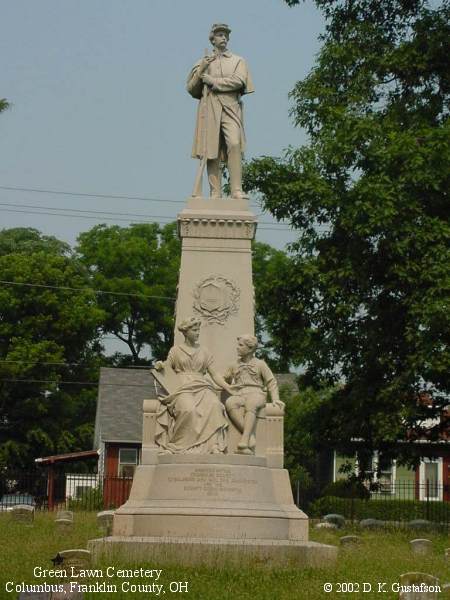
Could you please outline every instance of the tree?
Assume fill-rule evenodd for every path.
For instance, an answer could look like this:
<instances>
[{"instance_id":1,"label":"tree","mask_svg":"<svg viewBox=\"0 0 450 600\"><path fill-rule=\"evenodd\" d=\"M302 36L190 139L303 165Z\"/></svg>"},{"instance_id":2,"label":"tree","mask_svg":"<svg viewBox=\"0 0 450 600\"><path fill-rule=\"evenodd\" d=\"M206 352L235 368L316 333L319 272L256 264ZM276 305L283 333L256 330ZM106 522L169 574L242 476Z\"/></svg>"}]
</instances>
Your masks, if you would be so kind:
<instances>
[{"instance_id":1,"label":"tree","mask_svg":"<svg viewBox=\"0 0 450 600\"><path fill-rule=\"evenodd\" d=\"M304 382L319 386L339 383L334 392L318 409L316 426L322 439L345 451L355 438L364 439L367 448L393 448L399 439L407 439L410 428L417 428L427 416L438 415L449 399L450 276L448 205L450 144L449 105L449 4L447 0L432 8L421 0L352 1L316 0L328 20L322 46L313 70L291 91L293 120L309 133L309 143L301 148L288 150L283 158L263 157L252 162L246 171L246 189L259 191L264 207L278 218L288 219L299 232L290 280L284 284L285 311L291 313L290 327L285 329L294 362L305 366ZM424 409L417 401L425 390L433 396L434 409ZM413 447L404 445L402 453L407 456Z\"/></svg>"},{"instance_id":2,"label":"tree","mask_svg":"<svg viewBox=\"0 0 450 600\"><path fill-rule=\"evenodd\" d=\"M143 355L145 349L150 350L151 358L164 359L172 343L176 292L180 260L180 243L176 234L176 224L171 224L161 227L157 224L136 224L127 227L99 225L79 236L77 249L80 259L89 271L93 288L114 293L98 295L99 306L103 309L104 318L101 325L103 334L110 333L129 346L131 358L123 354L117 356L118 364L148 364L150 358Z\"/></svg>"},{"instance_id":3,"label":"tree","mask_svg":"<svg viewBox=\"0 0 450 600\"><path fill-rule=\"evenodd\" d=\"M31 468L36 457L56 453L88 449L92 444L97 389L96 383L101 346L98 342L98 324L103 316L93 291L77 291L71 288L85 288L90 285L87 271L71 252L69 247L55 238L43 236L35 229L0 230L0 467Z\"/></svg>"},{"instance_id":4,"label":"tree","mask_svg":"<svg viewBox=\"0 0 450 600\"><path fill-rule=\"evenodd\" d=\"M298 351L298 344L290 333L291 328L300 326L298 312L284 310L286 294L291 293L290 277L294 264L294 259L287 253L260 242L253 242L253 249L252 263L255 294L255 316L256 334L262 342L259 355L270 363L272 370L279 372L288 372L292 363L292 359Z\"/></svg>"},{"instance_id":5,"label":"tree","mask_svg":"<svg viewBox=\"0 0 450 600\"><path fill-rule=\"evenodd\" d=\"M10 106L9 102L5 99L0 99L0 112L2 112L8 108L10 107Z\"/></svg>"}]
</instances>

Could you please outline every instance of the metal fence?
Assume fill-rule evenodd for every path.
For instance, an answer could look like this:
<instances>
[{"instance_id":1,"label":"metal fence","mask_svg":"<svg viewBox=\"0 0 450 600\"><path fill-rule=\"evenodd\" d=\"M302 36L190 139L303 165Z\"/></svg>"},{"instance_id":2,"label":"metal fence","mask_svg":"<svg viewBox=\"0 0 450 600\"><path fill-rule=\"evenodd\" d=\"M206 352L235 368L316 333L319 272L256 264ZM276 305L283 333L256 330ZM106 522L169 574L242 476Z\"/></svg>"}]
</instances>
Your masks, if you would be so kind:
<instances>
[{"instance_id":1,"label":"metal fence","mask_svg":"<svg viewBox=\"0 0 450 600\"><path fill-rule=\"evenodd\" d=\"M340 514L352 521L359 521L365 519L375 519L391 523L405 523L418 520L425 520L448 527L450 523L450 485L445 485L430 480L423 483L412 481L397 481L389 485L368 487L365 492L360 488L350 488L339 497L334 495L319 495L310 490L303 491L299 485L294 484L293 489L294 498L297 505L311 517L321 517L327 514L334 513Z\"/></svg>"},{"instance_id":2,"label":"metal fence","mask_svg":"<svg viewBox=\"0 0 450 600\"><path fill-rule=\"evenodd\" d=\"M413 520L422 519L448 526L450 525L450 486L431 481L420 484L414 481L396 481L393 485L373 487L361 495L361 487L355 492L350 488L344 497L319 494L313 489L305 489L297 483L293 485L294 502L311 517L321 517L326 514L337 513L352 521L372 518L390 522L398 522L405 523ZM7 511L15 504L31 504L38 510L61 509L92 511L116 508L125 503L129 496L133 479L129 477L117 477L107 476L97 473L69 473L62 470L55 470L50 497L47 471L0 473L0 512Z\"/></svg>"},{"instance_id":3,"label":"metal fence","mask_svg":"<svg viewBox=\"0 0 450 600\"><path fill-rule=\"evenodd\" d=\"M129 477L118 477L106 476L96 473L67 473L63 471L55 471L52 484L50 487L47 472L16 472L0 473L0 512L9 511L14 505L23 504L33 505L37 510L61 509L93 511L98 510L117 508L128 499L133 479Z\"/></svg>"}]
</instances>

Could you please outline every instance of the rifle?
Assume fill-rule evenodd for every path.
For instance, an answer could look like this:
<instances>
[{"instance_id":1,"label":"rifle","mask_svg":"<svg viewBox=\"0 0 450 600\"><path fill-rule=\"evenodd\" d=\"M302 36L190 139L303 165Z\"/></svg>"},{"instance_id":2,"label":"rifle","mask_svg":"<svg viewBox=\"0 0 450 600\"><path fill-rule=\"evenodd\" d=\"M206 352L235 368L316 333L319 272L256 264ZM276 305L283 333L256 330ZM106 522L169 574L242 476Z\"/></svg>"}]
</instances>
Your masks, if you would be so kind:
<instances>
[{"instance_id":1,"label":"rifle","mask_svg":"<svg viewBox=\"0 0 450 600\"><path fill-rule=\"evenodd\" d=\"M202 102L202 114L204 123L203 132L202 155L196 176L192 196L197 197L202 196L202 181L207 159L207 131L208 109L207 105L208 87L205 83L203 86L201 104ZM208 56L208 50L205 48L205 57Z\"/></svg>"}]
</instances>

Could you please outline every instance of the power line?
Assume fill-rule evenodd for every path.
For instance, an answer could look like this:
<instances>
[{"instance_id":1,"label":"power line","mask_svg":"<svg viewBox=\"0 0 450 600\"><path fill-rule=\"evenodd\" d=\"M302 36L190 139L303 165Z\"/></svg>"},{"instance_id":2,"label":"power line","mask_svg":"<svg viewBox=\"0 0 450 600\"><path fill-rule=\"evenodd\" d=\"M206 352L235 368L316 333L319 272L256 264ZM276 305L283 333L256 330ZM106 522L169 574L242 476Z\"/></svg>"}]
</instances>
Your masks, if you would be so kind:
<instances>
[{"instance_id":1,"label":"power line","mask_svg":"<svg viewBox=\"0 0 450 600\"><path fill-rule=\"evenodd\" d=\"M184 204L185 200L178 200L140 196L105 194L103 193L99 194L97 193L75 192L67 191L36 188L30 188L14 186L4 186L0 185L0 189L11 191L21 191L35 193L45 193L57 195L65 195L75 197L83 197L109 199L119 199L134 200L152 202L162 202L180 204Z\"/></svg>"},{"instance_id":2,"label":"power line","mask_svg":"<svg viewBox=\"0 0 450 600\"><path fill-rule=\"evenodd\" d=\"M33 205L24 204L8 203L0 203L0 206L16 207L21 208L33 208L41 210L56 210L64 212L87 213L92 214L113 215L122 216L145 217L149 217L157 219L172 219L172 217L163 215L154 215L138 213L125 213L110 211L100 211L96 210L59 208L60 207Z\"/></svg>"},{"instance_id":3,"label":"power line","mask_svg":"<svg viewBox=\"0 0 450 600\"><path fill-rule=\"evenodd\" d=\"M0 189L11 191L20 191L36 193L43 193L59 195L76 196L93 198L116 199L122 199L143 201L156 202L163 202L180 204L185 202L183 200L179 200L156 198L137 196L120 195L77 192L36 188L30 188L11 186L0 186Z\"/></svg>"},{"instance_id":4,"label":"power line","mask_svg":"<svg viewBox=\"0 0 450 600\"><path fill-rule=\"evenodd\" d=\"M26 214L43 215L64 217L69 218L71 217L84 219L95 220L100 222L105 221L110 221L115 222L120 221L134 224L151 223L158 223L164 225L174 221L176 218L168 217L160 217L168 220L166 222L162 222L153 220L145 221L132 221L134 220L118 217L114 218L110 217L98 217L80 214L65 214L41 211L22 210L14 209L7 209L1 208L0 212L9 212ZM259 230L264 231L274 230L275 231L293 231L293 229L286 227L282 227L282 224L267 222L261 222L261 223L273 226L269 227L259 227ZM55 210L63 211L64 210L70 211L70 209L60 209L56 208ZM110 212L105 214L111 214Z\"/></svg>"},{"instance_id":5,"label":"power line","mask_svg":"<svg viewBox=\"0 0 450 600\"><path fill-rule=\"evenodd\" d=\"M0 363L23 364L33 365L58 366L62 366L71 367L75 366L79 367L96 368L100 368L104 367L109 368L116 368L109 365L98 365L98 367L86 363L66 362L58 362L36 361L19 360L5 359L0 359ZM127 365L126 369L149 369L149 366L137 365Z\"/></svg>"},{"instance_id":6,"label":"power line","mask_svg":"<svg viewBox=\"0 0 450 600\"><path fill-rule=\"evenodd\" d=\"M85 215L63 214L59 213L45 212L41 212L26 210L4 209L0 209L0 212L6 212L21 213L39 215L44 215L64 217L72 217L84 219L89 219L99 221L110 221L115 222L120 221L130 223L158 223L160 222L152 220L148 221L135 221L128 219L118 217L114 218L108 217L103 217L103 218ZM168 217L167 216L168 221L166 223L159 223L161 224L166 224L174 220Z\"/></svg>"},{"instance_id":7,"label":"power line","mask_svg":"<svg viewBox=\"0 0 450 600\"><path fill-rule=\"evenodd\" d=\"M8 382L11 383L29 383L52 384L59 385L63 384L72 385L87 385L98 386L100 381L67 381L63 380L59 381L53 380L27 379L4 378L0 379L0 383ZM147 388L152 384L134 384L128 383L124 384L116 383L110 383L102 382L101 385L104 386L110 386L133 387L140 387Z\"/></svg>"},{"instance_id":8,"label":"power line","mask_svg":"<svg viewBox=\"0 0 450 600\"><path fill-rule=\"evenodd\" d=\"M163 225L176 220L175 216L154 215L137 213L125 213L110 211L100 211L83 209L72 209L31 205L7 203L0 203L0 206L16 206L30 209L35 208L39 210L39 212L29 210L25 211L14 209L0 209L0 212L11 212L51 216L61 216L103 221L110 221L114 222L119 221L135 224L144 223L157 223ZM29 188L13 186L0 186L0 189L11 191L22 191L36 193L45 193L59 195L76 196L93 198L137 200L141 201L162 202L178 204L184 204L185 200L176 200L138 196L87 193L83 192L74 192L37 188ZM260 231L281 231L292 232L296 230L281 222L265 221L258 222ZM133 222L131 219L123 218L127 216L144 218L148 216L150 220ZM114 218L103 216L101 218L89 215L98 215L117 215ZM320 227L315 228L319 231L328 231L327 227ZM56 210L60 212L43 212L43 211ZM78 213L76 214L60 214L62 213ZM257 216L262 216L263 213L258 213ZM261 227L261 225L267 225L270 227ZM154 219L162 219L162 222Z\"/></svg>"},{"instance_id":9,"label":"power line","mask_svg":"<svg viewBox=\"0 0 450 600\"><path fill-rule=\"evenodd\" d=\"M89 291L98 294L112 295L134 297L150 299L163 299L175 301L176 298L164 296L156 295L137 294L122 292L114 292L102 290L97 290L89 287L81 288L77 288L66 286L57 286L20 282L16 282L5 280L0 280L0 283L11 285L41 288L74 291L84 292Z\"/></svg>"},{"instance_id":10,"label":"power line","mask_svg":"<svg viewBox=\"0 0 450 600\"><path fill-rule=\"evenodd\" d=\"M135 196L85 193L81 192L72 192L35 188L29 188L10 186L0 186L0 189L11 191L22 191L36 193L46 193L58 195L66 195L74 197L78 196L83 197L113 199L124 199L157 202L163 202L179 204L184 204L185 200L174 200L158 198ZM96 211L72 209L65 209L54 207L36 207L41 208L48 210L55 210L77 212L99 213L115 215L144 216L167 219L172 219L170 217L151 215L143 215L128 213L121 213L102 211ZM19 206L33 208L35 206L25 205L21 205L2 203L1 206ZM282 223L262 222L260 224L278 225L282 225Z\"/></svg>"}]
</instances>

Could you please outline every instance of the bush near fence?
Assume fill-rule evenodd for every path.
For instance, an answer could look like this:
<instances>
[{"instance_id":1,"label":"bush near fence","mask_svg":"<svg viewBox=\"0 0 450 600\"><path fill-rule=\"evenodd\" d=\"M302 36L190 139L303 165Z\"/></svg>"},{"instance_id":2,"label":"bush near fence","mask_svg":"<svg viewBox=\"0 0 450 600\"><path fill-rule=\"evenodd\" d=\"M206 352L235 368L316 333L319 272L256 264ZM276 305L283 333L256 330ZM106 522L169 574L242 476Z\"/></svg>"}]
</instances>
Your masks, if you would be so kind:
<instances>
[{"instance_id":1,"label":"bush near fence","mask_svg":"<svg viewBox=\"0 0 450 600\"><path fill-rule=\"evenodd\" d=\"M376 499L363 500L356 498L340 498L332 496L325 496L316 500L309 505L308 512L309 516L317 518L332 513L338 513L349 519L355 519L359 520L370 518L392 521L408 521L416 519L425 519L440 523L450 523L450 503L438 501L429 502L416 500Z\"/></svg>"},{"instance_id":2,"label":"bush near fence","mask_svg":"<svg viewBox=\"0 0 450 600\"><path fill-rule=\"evenodd\" d=\"M81 497L75 498L69 498L68 503L68 510L77 511L86 511L103 510L104 504L103 498L103 494L101 488L92 488L84 490Z\"/></svg>"}]
</instances>

